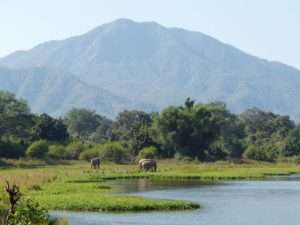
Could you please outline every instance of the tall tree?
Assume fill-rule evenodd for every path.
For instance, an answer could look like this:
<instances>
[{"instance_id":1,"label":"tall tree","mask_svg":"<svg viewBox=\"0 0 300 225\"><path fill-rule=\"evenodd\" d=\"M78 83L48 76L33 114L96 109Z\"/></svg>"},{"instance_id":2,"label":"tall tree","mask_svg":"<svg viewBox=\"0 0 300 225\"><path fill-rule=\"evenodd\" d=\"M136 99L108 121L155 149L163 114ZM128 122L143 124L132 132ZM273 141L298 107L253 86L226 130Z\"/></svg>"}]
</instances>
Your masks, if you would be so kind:
<instances>
[{"instance_id":1,"label":"tall tree","mask_svg":"<svg viewBox=\"0 0 300 225\"><path fill-rule=\"evenodd\" d=\"M169 107L162 111L155 119L153 125L153 135L156 141L160 143L166 147L166 149L173 149L180 154L184 156L196 157L202 160L206 158L206 152L209 148L210 144L214 141L221 131L220 125L218 119L206 105L202 104L189 104L192 102L188 99L184 105L179 107Z\"/></svg>"},{"instance_id":2,"label":"tall tree","mask_svg":"<svg viewBox=\"0 0 300 225\"><path fill-rule=\"evenodd\" d=\"M75 108L71 110L70 110L65 117L65 122L67 125L69 133L73 136L76 137L83 139L92 139L96 141L108 139L110 139L111 133L111 131L112 121L108 119L103 116L99 115L94 111L89 110L85 109Z\"/></svg>"},{"instance_id":3,"label":"tall tree","mask_svg":"<svg viewBox=\"0 0 300 225\"><path fill-rule=\"evenodd\" d=\"M133 110L134 111L124 111L119 113L113 125L112 135L115 140L128 141L132 146L134 154L138 154L138 151L147 146L153 144L152 140L149 133L149 128L152 122L152 115L145 112Z\"/></svg>"},{"instance_id":4,"label":"tall tree","mask_svg":"<svg viewBox=\"0 0 300 225\"><path fill-rule=\"evenodd\" d=\"M28 106L26 102L21 99L17 99L15 95L11 93L7 92L0 91L0 133L1 137L6 139L11 137L15 139L26 139L30 138L31 127L33 126L34 122L34 115L31 114Z\"/></svg>"},{"instance_id":5,"label":"tall tree","mask_svg":"<svg viewBox=\"0 0 300 225\"><path fill-rule=\"evenodd\" d=\"M61 119L56 119L46 114L42 114L38 119L38 121L34 128L35 135L37 139L41 139L50 141L63 142L68 140L69 136L67 129L65 125Z\"/></svg>"}]
</instances>

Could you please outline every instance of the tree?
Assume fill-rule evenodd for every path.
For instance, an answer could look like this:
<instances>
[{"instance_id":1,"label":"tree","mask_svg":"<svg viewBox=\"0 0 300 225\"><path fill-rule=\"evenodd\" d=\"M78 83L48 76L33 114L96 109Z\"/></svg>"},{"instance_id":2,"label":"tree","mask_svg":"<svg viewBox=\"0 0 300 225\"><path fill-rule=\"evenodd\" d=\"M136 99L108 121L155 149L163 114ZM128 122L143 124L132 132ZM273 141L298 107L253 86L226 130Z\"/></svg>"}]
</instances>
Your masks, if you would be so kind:
<instances>
[{"instance_id":1,"label":"tree","mask_svg":"<svg viewBox=\"0 0 300 225\"><path fill-rule=\"evenodd\" d=\"M298 125L292 130L288 133L286 141L286 150L285 155L288 156L299 155L300 153L300 125Z\"/></svg>"},{"instance_id":2,"label":"tree","mask_svg":"<svg viewBox=\"0 0 300 225\"><path fill-rule=\"evenodd\" d=\"M245 111L245 112L240 115L241 120L245 125L247 134L246 143L247 148L244 156L248 158L257 160L274 161L280 157L289 156L292 154L294 154L292 148L294 142L297 139L295 135L290 133L295 127L295 123L287 116L282 116L269 112L265 112L256 108ZM289 143L287 146L287 136L290 135L289 139Z\"/></svg>"},{"instance_id":3,"label":"tree","mask_svg":"<svg viewBox=\"0 0 300 225\"><path fill-rule=\"evenodd\" d=\"M162 144L167 149L171 148L181 155L196 158L203 160L206 158L206 153L210 145L220 133L221 129L218 119L206 105L202 104L190 104L190 99L184 106L176 107L169 107L165 109L154 119L153 128L153 134L155 141Z\"/></svg>"},{"instance_id":4,"label":"tree","mask_svg":"<svg viewBox=\"0 0 300 225\"><path fill-rule=\"evenodd\" d=\"M61 119L57 119L53 118L46 114L42 114L38 119L38 121L34 128L34 131L36 139L41 139L50 141L63 142L67 141L69 137L69 135L66 127Z\"/></svg>"},{"instance_id":5,"label":"tree","mask_svg":"<svg viewBox=\"0 0 300 225\"><path fill-rule=\"evenodd\" d=\"M47 155L49 158L58 159L64 159L66 154L65 147L62 145L50 145L48 149L49 149L47 153Z\"/></svg>"},{"instance_id":6,"label":"tree","mask_svg":"<svg viewBox=\"0 0 300 225\"><path fill-rule=\"evenodd\" d=\"M149 159L153 159L157 157L158 157L158 151L156 147L152 146L148 147L146 147L141 150L138 155L137 158L140 159L144 158Z\"/></svg>"},{"instance_id":7,"label":"tree","mask_svg":"<svg viewBox=\"0 0 300 225\"><path fill-rule=\"evenodd\" d=\"M29 157L34 158L44 159L48 152L48 143L44 140L38 140L40 141L36 141L31 144L26 151L26 155Z\"/></svg>"},{"instance_id":8,"label":"tree","mask_svg":"<svg viewBox=\"0 0 300 225\"><path fill-rule=\"evenodd\" d=\"M65 122L67 125L69 133L74 137L77 137L83 139L93 139L94 141L101 142L110 139L111 133L111 129L112 121L98 114L94 111L92 111L85 109L74 108L68 112L65 118Z\"/></svg>"},{"instance_id":9,"label":"tree","mask_svg":"<svg viewBox=\"0 0 300 225\"><path fill-rule=\"evenodd\" d=\"M107 143L102 145L99 149L99 156L101 159L111 161L117 163L125 163L129 161L129 153L128 146L125 144L127 143L117 142L109 142Z\"/></svg>"},{"instance_id":10,"label":"tree","mask_svg":"<svg viewBox=\"0 0 300 225\"><path fill-rule=\"evenodd\" d=\"M1 140L0 138L0 157L7 158L18 158L25 155L25 153L27 145L22 141L16 140L18 141L5 140Z\"/></svg>"},{"instance_id":11,"label":"tree","mask_svg":"<svg viewBox=\"0 0 300 225\"><path fill-rule=\"evenodd\" d=\"M112 135L114 140L124 141L128 141L132 146L134 155L137 155L139 150L145 147L152 145L153 141L149 133L149 129L152 123L152 115L145 112L133 110L134 111L123 111L117 116L116 120L113 124Z\"/></svg>"},{"instance_id":12,"label":"tree","mask_svg":"<svg viewBox=\"0 0 300 225\"><path fill-rule=\"evenodd\" d=\"M287 135L288 131L294 128L295 126L294 122L290 120L291 119L287 116L282 116L269 112L265 112L259 109L255 108L247 110L240 115L241 120L245 124L247 132L250 134L260 133L266 137L270 137L273 133L277 133L280 135Z\"/></svg>"},{"instance_id":13,"label":"tree","mask_svg":"<svg viewBox=\"0 0 300 225\"><path fill-rule=\"evenodd\" d=\"M218 127L220 128L220 132L218 136L214 142L210 146L208 150L208 156L211 160L218 159L224 159L228 157L231 158L240 158L242 155L245 148L244 145L244 140L246 136L244 124L240 120L237 116L229 112L226 106L223 102L213 102L206 105L214 117Z\"/></svg>"},{"instance_id":14,"label":"tree","mask_svg":"<svg viewBox=\"0 0 300 225\"><path fill-rule=\"evenodd\" d=\"M69 144L66 148L66 150L65 155L67 159L79 159L80 154L85 150L88 148L82 143L78 141L74 142L73 142Z\"/></svg>"},{"instance_id":15,"label":"tree","mask_svg":"<svg viewBox=\"0 0 300 225\"><path fill-rule=\"evenodd\" d=\"M11 139L25 140L30 139L31 135L31 128L34 124L35 120L34 116L30 112L29 107L25 101L21 99L17 99L15 95L11 93L7 92L0 91L0 132L1 138L6 140Z\"/></svg>"},{"instance_id":16,"label":"tree","mask_svg":"<svg viewBox=\"0 0 300 225\"><path fill-rule=\"evenodd\" d=\"M112 136L112 121L103 117L95 131L90 135L90 139L95 142L98 143L104 143L107 141L111 140Z\"/></svg>"}]
</instances>

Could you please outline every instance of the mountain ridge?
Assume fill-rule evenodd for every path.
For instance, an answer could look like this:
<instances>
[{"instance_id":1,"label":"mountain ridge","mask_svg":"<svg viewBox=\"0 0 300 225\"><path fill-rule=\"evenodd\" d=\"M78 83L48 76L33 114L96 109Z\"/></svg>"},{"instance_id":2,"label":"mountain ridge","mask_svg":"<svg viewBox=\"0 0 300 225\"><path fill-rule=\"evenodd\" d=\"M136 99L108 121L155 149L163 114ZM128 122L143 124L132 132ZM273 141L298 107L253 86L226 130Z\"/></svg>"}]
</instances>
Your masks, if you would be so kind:
<instances>
[{"instance_id":1,"label":"mountain ridge","mask_svg":"<svg viewBox=\"0 0 300 225\"><path fill-rule=\"evenodd\" d=\"M181 104L188 96L202 102L213 101L223 101L235 112L241 112L247 108L258 107L264 110L271 111L282 114L288 114L295 118L300 118L300 106L297 106L297 100L300 96L298 88L300 84L300 70L279 62L262 59L247 53L233 46L222 42L205 34L180 28L168 28L153 22L137 22L126 19L120 19L97 27L84 34L58 41L52 41L41 44L27 51L15 53L0 59L0 66L13 68L36 67L43 66L69 72L73 74L80 80L95 87L104 89L117 96L121 96L132 101L145 102L159 109L167 106Z\"/></svg>"},{"instance_id":2,"label":"mountain ridge","mask_svg":"<svg viewBox=\"0 0 300 225\"><path fill-rule=\"evenodd\" d=\"M140 103L134 103L126 99L112 94L105 90L93 87L81 81L69 72L62 71L46 68L39 68L15 69L0 67L0 82L1 90L11 92L24 99L28 102L33 112L40 113L44 112L56 116L62 116L68 111L73 108L79 108L83 107L92 110L94 110L110 118L116 116L118 112L127 109L143 109L147 108L149 112L154 110L152 106Z\"/></svg>"}]
</instances>

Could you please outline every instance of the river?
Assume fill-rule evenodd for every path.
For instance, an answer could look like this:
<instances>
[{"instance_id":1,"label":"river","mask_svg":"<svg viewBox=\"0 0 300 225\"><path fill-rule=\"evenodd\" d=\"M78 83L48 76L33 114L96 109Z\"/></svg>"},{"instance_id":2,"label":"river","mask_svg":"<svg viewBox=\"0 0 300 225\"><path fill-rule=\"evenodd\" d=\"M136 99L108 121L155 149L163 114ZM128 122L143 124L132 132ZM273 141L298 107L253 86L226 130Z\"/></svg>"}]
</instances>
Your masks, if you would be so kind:
<instances>
[{"instance_id":1,"label":"river","mask_svg":"<svg viewBox=\"0 0 300 225\"><path fill-rule=\"evenodd\" d=\"M81 213L53 212L53 215L65 217L69 219L71 225L296 225L300 223L300 180L299 176L292 176L288 177L277 177L271 180L263 181L251 181L225 182L217 185L203 184L196 181L162 181L140 180L124 180L111 182L111 185L121 186L121 191L136 195L153 198L161 198L187 200L197 202L202 205L200 209L188 211L164 212L130 213Z\"/></svg>"}]
</instances>

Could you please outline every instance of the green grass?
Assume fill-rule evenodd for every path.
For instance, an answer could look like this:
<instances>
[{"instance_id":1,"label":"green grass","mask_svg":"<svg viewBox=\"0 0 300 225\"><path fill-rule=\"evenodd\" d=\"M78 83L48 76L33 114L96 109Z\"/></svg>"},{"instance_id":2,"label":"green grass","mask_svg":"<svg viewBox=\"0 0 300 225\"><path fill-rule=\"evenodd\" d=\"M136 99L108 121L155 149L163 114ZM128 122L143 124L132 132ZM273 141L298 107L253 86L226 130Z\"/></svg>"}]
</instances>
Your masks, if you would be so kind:
<instances>
[{"instance_id":1,"label":"green grass","mask_svg":"<svg viewBox=\"0 0 300 225\"><path fill-rule=\"evenodd\" d=\"M131 196L126 196L108 195L96 193L78 193L72 194L68 194L58 195L52 195L42 196L44 195L35 196L35 200L48 207L55 210L61 210L84 211L104 211L111 212L134 211L164 210L183 210L196 208L200 207L196 204L184 201L166 200L146 199L146 198Z\"/></svg>"},{"instance_id":2,"label":"green grass","mask_svg":"<svg viewBox=\"0 0 300 225\"><path fill-rule=\"evenodd\" d=\"M105 164L100 170L96 171L89 168L89 164L84 162L74 162L62 165L51 165L32 168L12 168L0 170L0 183L4 185L5 180L9 180L20 185L25 195L30 197L39 202L44 206L50 209L57 210L88 211L110 211L114 212L129 211L168 210L180 210L198 208L199 205L191 202L183 201L155 199L151 199L120 194L113 188L106 184L106 180L117 179L142 178L157 179L197 179L209 181L231 180L254 179L265 179L272 175L286 175L294 173L300 173L300 165L283 163L277 164L253 162L255 163L236 164L224 162L209 164L184 163L171 160L158 162L158 172L154 173L139 173L136 165L123 165Z\"/></svg>"}]
</instances>

